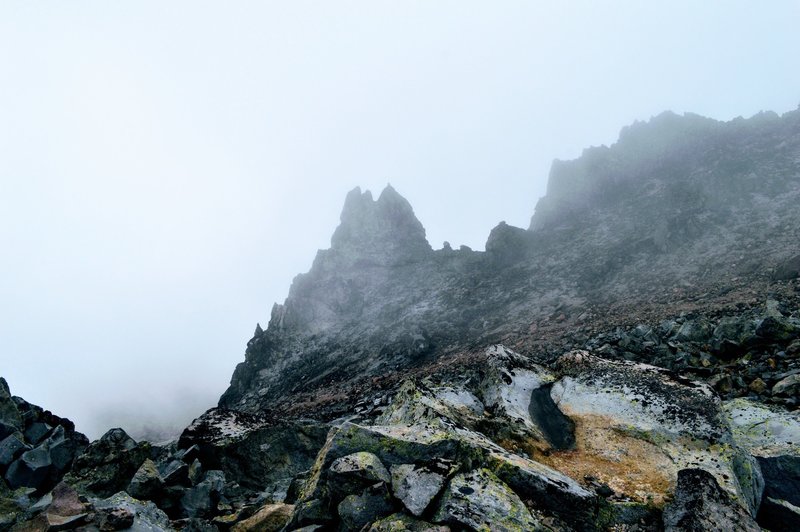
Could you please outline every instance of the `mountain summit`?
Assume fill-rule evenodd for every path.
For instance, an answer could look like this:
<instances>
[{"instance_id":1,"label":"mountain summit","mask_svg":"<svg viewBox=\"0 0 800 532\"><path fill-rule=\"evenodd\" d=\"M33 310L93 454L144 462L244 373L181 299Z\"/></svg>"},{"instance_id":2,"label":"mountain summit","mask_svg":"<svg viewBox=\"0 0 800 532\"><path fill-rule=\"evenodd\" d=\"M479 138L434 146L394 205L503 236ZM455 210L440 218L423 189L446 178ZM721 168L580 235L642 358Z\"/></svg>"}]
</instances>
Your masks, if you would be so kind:
<instances>
[{"instance_id":1,"label":"mountain summit","mask_svg":"<svg viewBox=\"0 0 800 532\"><path fill-rule=\"evenodd\" d=\"M285 303L274 306L267 328L257 326L219 404L192 422L176 443L136 442L118 427L91 444L68 421L12 395L3 378L0 385L0 530L345 530L378 532L400 530L615 530L644 531L800 529L800 271L800 110L779 116L771 113L725 122L670 112L624 129L614 146L587 149L578 160L554 163L546 196L539 201L528 230L500 223L489 234L485 252L431 248L410 204L389 185L376 199L356 187L348 195L329 249L319 251L309 272L295 277Z\"/></svg>"}]
</instances>

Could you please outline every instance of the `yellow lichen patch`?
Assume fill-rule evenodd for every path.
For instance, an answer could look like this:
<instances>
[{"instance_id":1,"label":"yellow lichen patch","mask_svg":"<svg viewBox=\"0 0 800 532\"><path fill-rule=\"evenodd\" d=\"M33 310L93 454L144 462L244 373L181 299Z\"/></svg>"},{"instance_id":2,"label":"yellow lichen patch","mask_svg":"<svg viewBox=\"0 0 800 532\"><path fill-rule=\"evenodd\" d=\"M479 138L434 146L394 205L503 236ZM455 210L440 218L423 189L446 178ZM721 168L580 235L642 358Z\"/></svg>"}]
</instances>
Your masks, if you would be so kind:
<instances>
[{"instance_id":1,"label":"yellow lichen patch","mask_svg":"<svg viewBox=\"0 0 800 532\"><path fill-rule=\"evenodd\" d=\"M677 474L677 468L670 458L654 444L615 427L611 419L597 415L574 416L576 445L574 449L565 451L552 451L547 455L536 455L536 460L561 472L581 483L585 483L585 477L591 476L606 484L616 492L627 496L639 502L662 506L674 485Z\"/></svg>"}]
</instances>

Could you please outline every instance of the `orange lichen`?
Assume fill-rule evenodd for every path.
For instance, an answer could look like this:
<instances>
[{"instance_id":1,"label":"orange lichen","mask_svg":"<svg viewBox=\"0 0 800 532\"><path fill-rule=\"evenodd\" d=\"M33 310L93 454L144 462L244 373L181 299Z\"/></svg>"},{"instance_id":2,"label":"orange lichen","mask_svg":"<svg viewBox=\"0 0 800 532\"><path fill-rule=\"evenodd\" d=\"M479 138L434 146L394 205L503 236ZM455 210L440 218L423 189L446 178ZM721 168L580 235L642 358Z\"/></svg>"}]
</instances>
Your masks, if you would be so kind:
<instances>
[{"instance_id":1,"label":"orange lichen","mask_svg":"<svg viewBox=\"0 0 800 532\"><path fill-rule=\"evenodd\" d=\"M593 415L574 416L576 445L574 449L565 451L552 451L547 454L537 454L535 459L569 476L579 482L586 484L585 477L590 476L606 484L616 492L627 496L636 501L662 506L674 485L677 474L676 467L670 458L654 444L614 428L611 420L603 416Z\"/></svg>"}]
</instances>

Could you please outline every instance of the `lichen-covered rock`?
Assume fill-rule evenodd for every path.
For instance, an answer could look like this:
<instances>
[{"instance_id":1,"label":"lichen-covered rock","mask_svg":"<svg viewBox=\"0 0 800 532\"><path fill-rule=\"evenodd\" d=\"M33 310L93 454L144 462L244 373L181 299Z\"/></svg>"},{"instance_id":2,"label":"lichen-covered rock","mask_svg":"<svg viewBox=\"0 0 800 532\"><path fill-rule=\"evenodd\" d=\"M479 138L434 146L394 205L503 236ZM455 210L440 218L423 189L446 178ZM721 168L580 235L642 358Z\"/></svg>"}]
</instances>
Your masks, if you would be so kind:
<instances>
[{"instance_id":1,"label":"lichen-covered rock","mask_svg":"<svg viewBox=\"0 0 800 532\"><path fill-rule=\"evenodd\" d=\"M343 530L360 530L367 525L376 521L383 517L393 513L395 509L387 492L383 489L368 489L359 495L353 494L348 495L337 505L337 511Z\"/></svg>"},{"instance_id":2,"label":"lichen-covered rock","mask_svg":"<svg viewBox=\"0 0 800 532\"><path fill-rule=\"evenodd\" d=\"M556 365L562 376L552 387L552 396L558 407L576 423L576 453L562 456L557 453L546 458L545 462L578 478L596 471L600 480L618 492L626 494L641 502L662 503L671 491L680 469L697 468L708 470L728 492L754 516L759 504L763 483L757 463L735 443L718 397L707 385L683 378L666 370L643 364L602 360L582 350L561 356Z\"/></svg>"},{"instance_id":3,"label":"lichen-covered rock","mask_svg":"<svg viewBox=\"0 0 800 532\"><path fill-rule=\"evenodd\" d=\"M756 532L761 530L747 510L735 502L729 494L719 486L713 475L702 469L684 469L679 472L674 498L665 508L663 516L665 532L681 531L702 532L710 530L722 530Z\"/></svg>"},{"instance_id":4,"label":"lichen-covered rock","mask_svg":"<svg viewBox=\"0 0 800 532\"><path fill-rule=\"evenodd\" d=\"M363 451L354 453L338 458L331 463L328 472L328 483L332 490L341 493L359 492L367 486L382 482L387 484L391 482L391 477L388 471L377 456L372 453Z\"/></svg>"},{"instance_id":5,"label":"lichen-covered rock","mask_svg":"<svg viewBox=\"0 0 800 532\"><path fill-rule=\"evenodd\" d=\"M443 471L424 466L420 467L413 464L400 464L391 467L392 493L401 501L409 512L418 517L422 515L431 502L441 491L447 479Z\"/></svg>"},{"instance_id":6,"label":"lichen-covered rock","mask_svg":"<svg viewBox=\"0 0 800 532\"><path fill-rule=\"evenodd\" d=\"M485 376L480 385L480 391L483 402L495 419L493 425L495 436L503 440L514 440L543 449L551 447L554 443L538 421L532 418L539 413L531 407L531 398L535 391L553 382L554 376L547 370L530 362L520 355L501 345L495 345L486 350L487 360ZM555 447L569 446L556 437Z\"/></svg>"},{"instance_id":7,"label":"lichen-covered rock","mask_svg":"<svg viewBox=\"0 0 800 532\"><path fill-rule=\"evenodd\" d=\"M373 523L368 530L368 532L402 532L406 531L411 532L450 532L450 527L443 525L436 525L413 517L402 513L395 513Z\"/></svg>"},{"instance_id":8,"label":"lichen-covered rock","mask_svg":"<svg viewBox=\"0 0 800 532\"><path fill-rule=\"evenodd\" d=\"M737 444L755 456L762 457L772 457L784 455L793 455L800 456L800 412L791 412L744 398L723 402L723 408L731 427L733 436Z\"/></svg>"},{"instance_id":9,"label":"lichen-covered rock","mask_svg":"<svg viewBox=\"0 0 800 532\"><path fill-rule=\"evenodd\" d=\"M198 458L205 468L222 470L227 480L236 482L251 493L270 492L273 502L282 502L294 477L312 466L319 450L324 443L329 427L322 423L311 421L301 421L272 424L261 417L219 409L211 409L195 420L182 433L178 445L179 449L188 449L196 445Z\"/></svg>"},{"instance_id":10,"label":"lichen-covered rock","mask_svg":"<svg viewBox=\"0 0 800 532\"><path fill-rule=\"evenodd\" d=\"M793 374L782 379L773 386L771 391L773 395L784 396L797 396L800 392L800 374Z\"/></svg>"},{"instance_id":11,"label":"lichen-covered rock","mask_svg":"<svg viewBox=\"0 0 800 532\"><path fill-rule=\"evenodd\" d=\"M272 503L265 505L249 518L235 524L231 529L232 532L276 532L283 529L289 520L295 506L281 503Z\"/></svg>"},{"instance_id":12,"label":"lichen-covered rock","mask_svg":"<svg viewBox=\"0 0 800 532\"><path fill-rule=\"evenodd\" d=\"M150 451L150 444L146 442L138 443L120 428L116 428L108 431L98 440L89 445L81 455L75 460L72 471L66 476L66 481L76 487L77 491L100 497L108 497L127 488L132 478L144 461L148 458Z\"/></svg>"},{"instance_id":13,"label":"lichen-covered rock","mask_svg":"<svg viewBox=\"0 0 800 532\"><path fill-rule=\"evenodd\" d=\"M434 517L434 521L469 528L480 531L507 531L532 530L542 528L540 523L536 521L517 495L491 472L483 468L466 473L457 475L452 479L443 495L438 509Z\"/></svg>"},{"instance_id":14,"label":"lichen-covered rock","mask_svg":"<svg viewBox=\"0 0 800 532\"><path fill-rule=\"evenodd\" d=\"M126 521L129 514L133 516L133 523L129 526L134 530L145 532L165 532L173 529L166 514L153 503L148 501L141 501L133 498L125 492L120 492L104 499L93 499L89 500L99 514L110 514L115 513L116 517L111 520Z\"/></svg>"},{"instance_id":15,"label":"lichen-covered rock","mask_svg":"<svg viewBox=\"0 0 800 532\"><path fill-rule=\"evenodd\" d=\"M161 489L164 483L154 462L148 458L142 464L136 472L130 482L126 490L129 494L138 499L153 500Z\"/></svg>"},{"instance_id":16,"label":"lichen-covered rock","mask_svg":"<svg viewBox=\"0 0 800 532\"><path fill-rule=\"evenodd\" d=\"M219 501L225 485L225 477L223 472L218 470L210 470L205 473L202 481L195 486L185 491L180 501L181 513L183 517L211 517Z\"/></svg>"}]
</instances>

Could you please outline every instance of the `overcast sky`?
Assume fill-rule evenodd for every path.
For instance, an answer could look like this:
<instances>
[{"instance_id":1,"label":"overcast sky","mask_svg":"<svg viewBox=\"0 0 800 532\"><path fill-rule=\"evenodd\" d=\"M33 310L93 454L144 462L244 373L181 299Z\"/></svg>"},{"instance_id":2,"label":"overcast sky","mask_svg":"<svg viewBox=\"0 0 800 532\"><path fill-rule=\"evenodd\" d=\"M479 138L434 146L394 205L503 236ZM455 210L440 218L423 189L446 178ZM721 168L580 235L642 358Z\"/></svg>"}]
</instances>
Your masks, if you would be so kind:
<instances>
[{"instance_id":1,"label":"overcast sky","mask_svg":"<svg viewBox=\"0 0 800 532\"><path fill-rule=\"evenodd\" d=\"M481 250L491 228L501 220L526 228L554 158L573 159L587 146L613 143L622 126L668 109L727 119L764 110L789 111L800 104L800 5L799 1L631 2L303 1L266 2L6 1L0 3L0 370L14 393L72 419L92 438L137 416L156 423L185 423L216 403L258 322L267 323L272 302L284 300L294 274L307 271L317 249L328 247L346 192L358 185L378 193L388 181L411 202L436 249L446 240Z\"/></svg>"}]
</instances>

